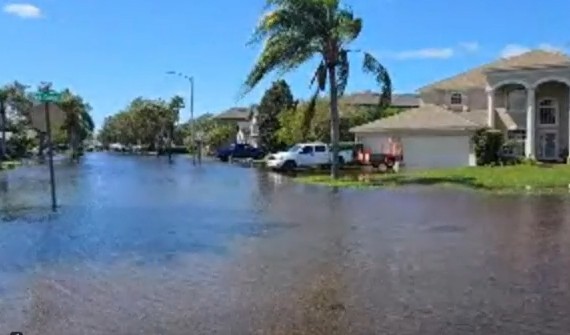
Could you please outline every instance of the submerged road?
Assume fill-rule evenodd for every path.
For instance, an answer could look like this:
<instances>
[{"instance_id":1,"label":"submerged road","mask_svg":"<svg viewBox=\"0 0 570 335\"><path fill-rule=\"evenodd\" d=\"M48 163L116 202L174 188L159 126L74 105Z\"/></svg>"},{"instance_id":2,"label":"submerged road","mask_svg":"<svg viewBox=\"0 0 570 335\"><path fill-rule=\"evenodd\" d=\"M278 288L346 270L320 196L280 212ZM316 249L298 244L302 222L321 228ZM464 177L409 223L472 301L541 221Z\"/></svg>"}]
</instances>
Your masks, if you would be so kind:
<instances>
[{"instance_id":1,"label":"submerged road","mask_svg":"<svg viewBox=\"0 0 570 335\"><path fill-rule=\"evenodd\" d=\"M570 330L570 203L567 197L494 196L450 189L416 188L381 190L342 190L300 185L273 174L211 162L194 168L187 158L178 157L172 166L164 159L93 153L77 166L56 165L61 210L50 215L47 167L28 167L0 173L0 335L20 330L25 334L288 334L416 334L420 335L473 334L568 334Z\"/></svg>"}]
</instances>

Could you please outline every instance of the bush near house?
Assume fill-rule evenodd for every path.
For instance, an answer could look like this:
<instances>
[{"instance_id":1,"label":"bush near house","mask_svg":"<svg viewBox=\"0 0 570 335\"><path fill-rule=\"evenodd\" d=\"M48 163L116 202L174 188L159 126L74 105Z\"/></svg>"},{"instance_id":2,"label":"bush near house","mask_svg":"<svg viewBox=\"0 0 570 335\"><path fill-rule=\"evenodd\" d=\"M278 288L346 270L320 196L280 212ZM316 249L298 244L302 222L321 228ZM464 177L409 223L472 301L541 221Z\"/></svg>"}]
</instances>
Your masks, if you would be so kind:
<instances>
[{"instance_id":1,"label":"bush near house","mask_svg":"<svg viewBox=\"0 0 570 335\"><path fill-rule=\"evenodd\" d=\"M498 130L481 129L474 134L473 139L475 149L475 153L478 166L491 165L498 165L502 163L502 156L501 154L503 150L504 142L503 134Z\"/></svg>"}]
</instances>

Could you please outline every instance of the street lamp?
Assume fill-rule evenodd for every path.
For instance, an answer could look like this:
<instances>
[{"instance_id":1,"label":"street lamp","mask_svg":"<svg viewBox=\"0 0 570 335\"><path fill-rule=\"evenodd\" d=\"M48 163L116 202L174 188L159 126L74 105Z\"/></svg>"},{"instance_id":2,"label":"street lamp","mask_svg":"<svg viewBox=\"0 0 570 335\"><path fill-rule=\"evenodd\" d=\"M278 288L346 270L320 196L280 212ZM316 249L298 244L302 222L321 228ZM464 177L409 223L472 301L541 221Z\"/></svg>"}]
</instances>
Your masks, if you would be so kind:
<instances>
[{"instance_id":1,"label":"street lamp","mask_svg":"<svg viewBox=\"0 0 570 335\"><path fill-rule=\"evenodd\" d=\"M190 85L190 117L192 137L192 145L195 146L196 144L195 132L194 117L194 77L186 75L182 73L173 71L167 71L166 73L170 75L175 75L183 78L189 81ZM193 165L196 165L196 157L195 150L194 150L192 155L193 159Z\"/></svg>"}]
</instances>

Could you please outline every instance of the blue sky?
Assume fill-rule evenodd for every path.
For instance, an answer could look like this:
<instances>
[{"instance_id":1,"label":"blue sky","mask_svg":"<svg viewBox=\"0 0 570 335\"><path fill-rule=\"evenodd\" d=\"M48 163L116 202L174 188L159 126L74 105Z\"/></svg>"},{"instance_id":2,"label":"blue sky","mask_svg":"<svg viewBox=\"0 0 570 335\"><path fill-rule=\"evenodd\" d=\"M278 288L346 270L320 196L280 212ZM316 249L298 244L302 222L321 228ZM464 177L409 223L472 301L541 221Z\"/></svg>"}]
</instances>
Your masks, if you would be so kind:
<instances>
[{"instance_id":1,"label":"blue sky","mask_svg":"<svg viewBox=\"0 0 570 335\"><path fill-rule=\"evenodd\" d=\"M273 78L267 80L248 96L238 100L240 86L259 52L259 47L249 47L245 45L263 9L264 0L106 0L88 1L66 0L33 0L33 2L0 2L3 8L0 18L3 46L0 56L0 83L17 80L34 86L43 80L53 82L56 88L68 87L82 95L91 103L96 122L100 125L104 117L115 113L137 96L160 97L167 98L175 94L188 95L188 85L180 78L165 75L166 70L180 71L196 77L195 114L210 112L217 113L232 106L256 103ZM530 48L567 50L570 46L570 25L567 18L570 11L570 2L558 0L462 0L348 0L354 11L364 19L364 29L354 47L371 51L387 66L393 79L395 92L410 92L425 84L495 59L503 54L512 55ZM296 97L307 97L310 92L308 85L312 68L305 66L286 76ZM375 89L374 82L360 73L359 57L353 59L352 73L349 91ZM190 114L186 109L181 115L186 120Z\"/></svg>"}]
</instances>

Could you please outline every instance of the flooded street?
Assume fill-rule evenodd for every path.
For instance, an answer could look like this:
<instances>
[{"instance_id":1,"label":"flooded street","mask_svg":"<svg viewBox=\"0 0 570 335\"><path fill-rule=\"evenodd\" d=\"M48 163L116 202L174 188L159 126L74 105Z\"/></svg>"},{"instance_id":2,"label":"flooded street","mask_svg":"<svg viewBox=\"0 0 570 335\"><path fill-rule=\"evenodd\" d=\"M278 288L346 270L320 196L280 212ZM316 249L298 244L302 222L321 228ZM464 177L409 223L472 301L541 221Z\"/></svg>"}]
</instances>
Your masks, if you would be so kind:
<instances>
[{"instance_id":1,"label":"flooded street","mask_svg":"<svg viewBox=\"0 0 570 335\"><path fill-rule=\"evenodd\" d=\"M288 179L250 169L210 162L194 168L188 158L178 157L172 166L164 159L95 153L87 156L79 166L55 165L61 211L50 215L48 167L27 167L0 174L0 335L20 330L25 334L359 334L514 334L568 334L570 330L570 199L565 197L495 196L451 189L413 188L377 190L340 190L295 184Z\"/></svg>"}]
</instances>

